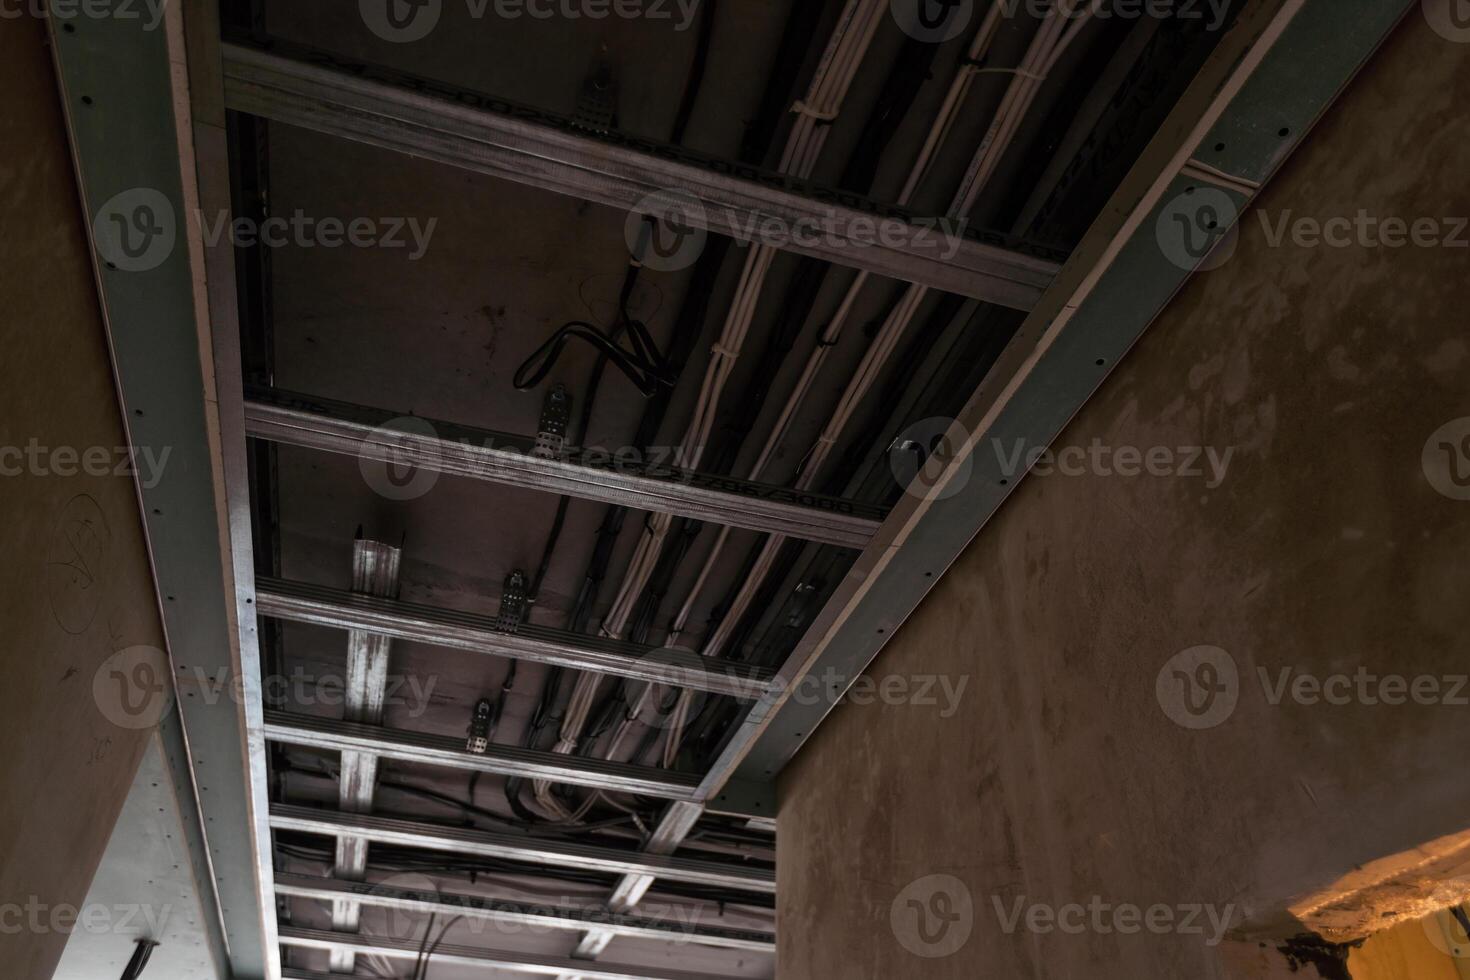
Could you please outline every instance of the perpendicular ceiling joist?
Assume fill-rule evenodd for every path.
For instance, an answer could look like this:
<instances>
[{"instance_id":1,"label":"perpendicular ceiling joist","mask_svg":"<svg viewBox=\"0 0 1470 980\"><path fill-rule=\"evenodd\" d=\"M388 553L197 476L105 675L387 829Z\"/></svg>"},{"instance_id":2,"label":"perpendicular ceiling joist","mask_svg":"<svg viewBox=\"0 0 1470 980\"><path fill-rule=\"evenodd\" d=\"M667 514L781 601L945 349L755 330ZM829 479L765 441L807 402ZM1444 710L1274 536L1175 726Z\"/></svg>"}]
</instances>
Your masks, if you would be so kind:
<instances>
[{"instance_id":1,"label":"perpendicular ceiling joist","mask_svg":"<svg viewBox=\"0 0 1470 980\"><path fill-rule=\"evenodd\" d=\"M752 893L773 894L776 886L774 872L764 868L704 860L648 854L614 847L558 841L527 835L458 828L405 820L322 810L274 803L270 808L270 824L273 829L331 836L361 837L376 843L530 864L613 874L645 874L668 880Z\"/></svg>"},{"instance_id":2,"label":"perpendicular ceiling joist","mask_svg":"<svg viewBox=\"0 0 1470 980\"><path fill-rule=\"evenodd\" d=\"M699 775L492 743L483 754L465 750L464 739L391 729L276 711L265 712L265 737L275 743L344 752L365 752L384 759L466 771L539 780L674 800L694 800Z\"/></svg>"},{"instance_id":3,"label":"perpendicular ceiling joist","mask_svg":"<svg viewBox=\"0 0 1470 980\"><path fill-rule=\"evenodd\" d=\"M597 927L618 936L768 953L775 952L775 936L760 932L698 925L693 917L699 913L692 906L677 915L639 916L622 915L596 907L535 905L474 895L417 891L385 884L278 873L275 880L277 895L327 902L348 898L361 904L400 911L439 915L444 922L457 916L494 923L510 932L541 929L577 930Z\"/></svg>"},{"instance_id":4,"label":"perpendicular ceiling joist","mask_svg":"<svg viewBox=\"0 0 1470 980\"><path fill-rule=\"evenodd\" d=\"M524 624L514 634L496 628L495 617L368 596L331 588L261 576L256 583L255 607L260 615L289 621L371 633L453 649L606 674L754 700L769 694L770 671L765 668L700 656L691 652L596 638L553 628Z\"/></svg>"},{"instance_id":5,"label":"perpendicular ceiling joist","mask_svg":"<svg viewBox=\"0 0 1470 980\"><path fill-rule=\"evenodd\" d=\"M275 390L251 389L244 404L248 435L271 442L358 457L370 481L373 467L412 466L428 474L445 474L581 498L850 548L862 548L871 540L885 515L883 507L728 477L674 469L652 452L577 450L553 459L532 454L534 442L525 437ZM426 480L394 493L424 493L433 485Z\"/></svg>"},{"instance_id":6,"label":"perpendicular ceiling joist","mask_svg":"<svg viewBox=\"0 0 1470 980\"><path fill-rule=\"evenodd\" d=\"M1005 239L961 228L957 223L920 219L904 210L769 172L623 134L588 132L561 116L310 49L273 42L269 51L240 44L224 44L225 95L230 109L630 211L662 214L676 194L678 222L740 240L770 245L876 274L1021 310L1030 310L1060 269L1049 249L1027 254Z\"/></svg>"},{"instance_id":7,"label":"perpendicular ceiling joist","mask_svg":"<svg viewBox=\"0 0 1470 980\"><path fill-rule=\"evenodd\" d=\"M619 966L523 952L500 951L476 947L442 945L434 952L433 961L440 964L552 977L571 972L588 980L723 980L717 976L645 966ZM414 959L419 956L419 941L377 937L371 939L342 933L283 926L279 935L281 944L300 948L323 950L350 948L359 954ZM287 968L282 975L286 980L333 980L341 976Z\"/></svg>"}]
</instances>

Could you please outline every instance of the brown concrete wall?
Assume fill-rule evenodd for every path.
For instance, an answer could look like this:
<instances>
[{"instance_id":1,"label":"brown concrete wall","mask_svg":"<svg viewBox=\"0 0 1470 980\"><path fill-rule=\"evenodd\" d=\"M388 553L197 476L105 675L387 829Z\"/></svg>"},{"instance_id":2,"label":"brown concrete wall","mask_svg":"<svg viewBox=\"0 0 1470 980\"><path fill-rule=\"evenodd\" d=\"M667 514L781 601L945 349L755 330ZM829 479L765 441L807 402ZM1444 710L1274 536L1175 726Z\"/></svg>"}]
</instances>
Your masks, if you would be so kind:
<instances>
[{"instance_id":1,"label":"brown concrete wall","mask_svg":"<svg viewBox=\"0 0 1470 980\"><path fill-rule=\"evenodd\" d=\"M43 25L31 17L0 19L0 90L6 94L0 126L0 468L0 693L0 975L19 978L49 978L62 952L76 907L81 906L145 747L147 731L94 698L94 679L116 652L142 647L124 667L163 670L161 629L132 477L112 474L119 447L126 446L75 180Z\"/></svg>"},{"instance_id":2,"label":"brown concrete wall","mask_svg":"<svg viewBox=\"0 0 1470 980\"><path fill-rule=\"evenodd\" d=\"M1257 669L1275 683L1284 667L1298 674L1455 675L1468 671L1470 503L1435 491L1448 461L1435 438L1427 471L1421 456L1438 427L1470 415L1470 248L1271 246L1258 216L1247 214L1234 258L1190 283L1064 435L1057 446L1208 447L1230 455L1226 478L1212 490L1201 477L1030 476L874 664L875 676L942 675L966 688L950 718L932 704L841 706L783 776L780 821L780 980L848 978L1200 978L1226 975L1208 912L1229 916L1231 934L1276 940L1312 926L1343 940L1470 885L1463 873L1470 822L1470 706L1348 703L1271 702ZM1470 47L1440 38L1414 13L1256 204L1266 216L1436 218L1470 215ZM1235 709L1211 727L1187 728L1171 657L1202 644L1223 649L1238 672ZM1232 948L1239 975L1317 976L1277 957L1270 943ZM1131 919L1158 903L1153 927ZM1047 926L1048 911L1062 913L1066 929Z\"/></svg>"}]
</instances>

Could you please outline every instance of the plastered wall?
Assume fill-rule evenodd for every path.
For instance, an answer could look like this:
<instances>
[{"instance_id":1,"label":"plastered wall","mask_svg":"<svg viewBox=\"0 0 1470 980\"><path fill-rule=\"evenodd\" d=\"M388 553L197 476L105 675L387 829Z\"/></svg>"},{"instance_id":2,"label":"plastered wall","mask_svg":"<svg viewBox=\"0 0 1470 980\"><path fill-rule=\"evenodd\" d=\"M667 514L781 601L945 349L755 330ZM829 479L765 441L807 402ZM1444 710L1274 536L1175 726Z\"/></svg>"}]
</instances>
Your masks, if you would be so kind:
<instances>
[{"instance_id":1,"label":"plastered wall","mask_svg":"<svg viewBox=\"0 0 1470 980\"><path fill-rule=\"evenodd\" d=\"M0 119L0 475L0 843L0 975L19 978L51 977L143 753L150 724L130 724L126 707L105 697L108 665L164 671L162 636L133 483L122 447L126 446L75 180L42 22L13 14L0 20L0 86L6 104ZM139 649L125 664L114 656Z\"/></svg>"},{"instance_id":2,"label":"plastered wall","mask_svg":"<svg viewBox=\"0 0 1470 980\"><path fill-rule=\"evenodd\" d=\"M1470 889L1465 863L1470 817L1470 709L1455 679L1470 670L1470 296L1470 250L1461 216L1470 215L1470 47L1439 36L1415 10L1243 219L1234 257L1189 284L1055 445L1167 451L1166 475L1118 475L1112 454L1076 474L1030 475L874 663L874 678L945 677L958 702L842 705L782 775L779 878L780 979L1158 978L1347 976L1331 954L1277 949L1304 932L1342 943ZM1430 220L1439 243L1393 245L1355 229L1348 245L1311 244L1310 223L1360 214L1376 219Z\"/></svg>"}]
</instances>

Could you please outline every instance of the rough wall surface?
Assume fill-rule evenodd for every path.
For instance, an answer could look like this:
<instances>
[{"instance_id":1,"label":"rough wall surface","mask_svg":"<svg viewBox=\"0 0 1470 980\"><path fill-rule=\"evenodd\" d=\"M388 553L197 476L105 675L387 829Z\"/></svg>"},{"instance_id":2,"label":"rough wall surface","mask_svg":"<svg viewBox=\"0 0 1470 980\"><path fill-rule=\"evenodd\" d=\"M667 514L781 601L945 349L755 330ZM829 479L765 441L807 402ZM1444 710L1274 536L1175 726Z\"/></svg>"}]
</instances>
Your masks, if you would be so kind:
<instances>
[{"instance_id":1,"label":"rough wall surface","mask_svg":"<svg viewBox=\"0 0 1470 980\"><path fill-rule=\"evenodd\" d=\"M1456 854L1470 825L1470 707L1453 679L1418 687L1424 706L1384 676L1445 678L1468 670L1470 503L1451 477L1470 473L1470 422L1430 439L1441 426L1470 415L1470 251L1460 216L1470 215L1470 47L1436 35L1415 11L1243 219L1235 256L1185 289L1056 445L1153 448L1207 447L1228 464L1218 486L1205 459L1199 475L1122 476L1102 471L1029 477L873 665L876 678L942 676L965 691L947 718L944 703L842 705L783 776L780 836L780 980L848 978L1198 978L1228 975L1215 934L1263 938L1291 936L1334 901L1343 936L1414 902L1387 881L1426 854ZM1353 218L1363 209L1374 218L1434 219L1445 246L1308 245L1271 239L1282 220ZM1202 644L1218 648L1215 676L1173 657ZM1372 861L1385 872L1372 882L1342 882ZM1329 703L1301 675L1332 682ZM1212 703L1197 682L1226 687Z\"/></svg>"},{"instance_id":2,"label":"rough wall surface","mask_svg":"<svg viewBox=\"0 0 1470 980\"><path fill-rule=\"evenodd\" d=\"M168 671L132 476L114 475L124 434L59 99L42 22L14 11L0 22L0 89L7 93L0 121L0 332L0 468L0 656L5 700L0 725L0 975L19 978L51 977L137 769L149 733L115 710L109 718L94 697L94 679L116 652L148 647L158 654L122 666Z\"/></svg>"}]
</instances>

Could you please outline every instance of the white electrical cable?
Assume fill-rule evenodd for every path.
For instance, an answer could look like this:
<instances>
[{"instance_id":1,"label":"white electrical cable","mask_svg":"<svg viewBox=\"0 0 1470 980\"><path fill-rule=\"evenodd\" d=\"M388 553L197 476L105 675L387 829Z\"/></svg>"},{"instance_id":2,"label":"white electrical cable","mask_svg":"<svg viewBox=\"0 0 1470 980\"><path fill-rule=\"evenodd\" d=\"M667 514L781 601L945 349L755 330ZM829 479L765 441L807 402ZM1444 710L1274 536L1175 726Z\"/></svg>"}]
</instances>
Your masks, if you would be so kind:
<instances>
[{"instance_id":1,"label":"white electrical cable","mask_svg":"<svg viewBox=\"0 0 1470 980\"><path fill-rule=\"evenodd\" d=\"M1018 127L1050 70L1083 28L1093 8L1063 1L1048 13L1019 66L954 198L949 213L954 218L968 213L1014 139ZM810 490L843 430L892 354L928 293L928 288L911 284L889 315L856 371L826 427L803 459L795 487ZM969 57L953 83L899 200L907 204L950 130L979 62L998 28L1001 3L993 5L971 46ZM773 455L841 329L867 276L858 274L799 380L748 479L757 480ZM776 534L768 538L731 606L700 652L706 656L719 656L773 565L785 538ZM681 635L694 603L729 537L729 529L724 527L673 624L669 646ZM664 765L671 765L689 700L688 692L681 692L664 749Z\"/></svg>"},{"instance_id":2,"label":"white electrical cable","mask_svg":"<svg viewBox=\"0 0 1470 980\"><path fill-rule=\"evenodd\" d=\"M830 121L837 118L887 7L885 0L848 0L815 72L806 97L792 108L797 115L782 158L781 171L802 178L809 176L826 141ZM677 467L696 469L715 421L718 403L746 339L766 277L778 251L769 247L752 245L733 301L711 359L686 433L674 455ZM653 573L673 519L666 514L650 515L621 587L602 625L602 634L616 638L623 633L640 594ZM566 755L574 751L594 705L601 675L579 673L554 751ZM535 798L561 821L578 821L600 794L592 794L573 814L551 796L549 782L537 781L533 783Z\"/></svg>"},{"instance_id":3,"label":"white electrical cable","mask_svg":"<svg viewBox=\"0 0 1470 980\"><path fill-rule=\"evenodd\" d=\"M1078 8L1088 0L1060 0L1043 21L1018 68L1005 70L1014 77L961 182L948 214L952 217L967 215L1013 141L1016 131L1050 70L1082 29L1092 10ZM797 489L810 489L850 419L886 365L930 290L911 284L892 311L852 377L828 424L804 457L796 484ZM899 205L908 204L947 137L983 58L998 28L1003 4L993 4L970 46L967 59L958 72L900 196ZM747 479L760 479L839 335L868 276L859 272L820 340ZM731 606L701 652L706 656L718 656L772 567L785 537L769 536ZM729 538L729 528L723 528L670 630L665 646L674 646L685 627L693 606ZM671 766L690 703L689 692L681 692L669 722L662 763ZM654 688L649 685L629 713L629 720L640 716L650 702ZM631 727L626 720L604 754L613 759Z\"/></svg>"}]
</instances>

